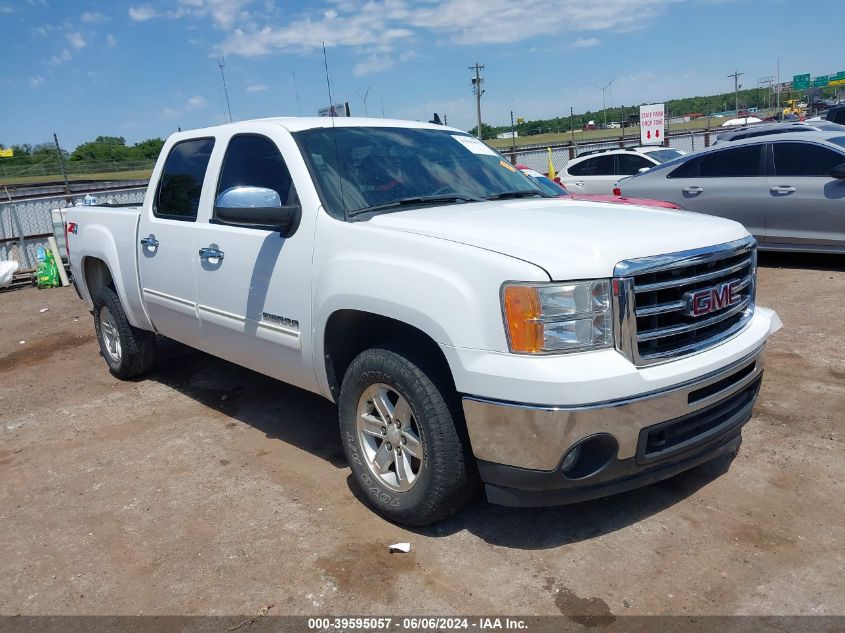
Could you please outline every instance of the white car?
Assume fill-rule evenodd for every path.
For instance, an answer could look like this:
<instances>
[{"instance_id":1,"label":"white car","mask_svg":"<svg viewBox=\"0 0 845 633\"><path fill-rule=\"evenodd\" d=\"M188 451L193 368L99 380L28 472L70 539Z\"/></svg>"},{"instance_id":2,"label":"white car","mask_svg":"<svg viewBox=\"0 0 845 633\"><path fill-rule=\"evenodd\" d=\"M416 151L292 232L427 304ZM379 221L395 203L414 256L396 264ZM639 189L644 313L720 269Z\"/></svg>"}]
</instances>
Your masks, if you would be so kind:
<instances>
[{"instance_id":1,"label":"white car","mask_svg":"<svg viewBox=\"0 0 845 633\"><path fill-rule=\"evenodd\" d=\"M461 130L423 123L347 117L247 121L172 135L163 147L142 205L124 208L84 206L67 209L68 252L75 286L92 314L102 356L112 374L123 380L142 375L155 367L157 333L337 402L342 443L359 497L392 521L412 525L427 524L459 510L484 483L489 501L515 507L578 502L649 484L738 449L762 380L764 343L780 324L775 312L755 305L756 243L740 223L700 214L549 197L494 150ZM322 418L324 408L310 408L308 414Z\"/></svg>"},{"instance_id":2,"label":"white car","mask_svg":"<svg viewBox=\"0 0 845 633\"><path fill-rule=\"evenodd\" d=\"M682 156L686 153L671 147L659 146L641 146L633 148L601 150L587 152L572 160L560 171L559 176L566 189L573 193L596 194L612 194L616 182L623 177L632 175Z\"/></svg>"}]
</instances>

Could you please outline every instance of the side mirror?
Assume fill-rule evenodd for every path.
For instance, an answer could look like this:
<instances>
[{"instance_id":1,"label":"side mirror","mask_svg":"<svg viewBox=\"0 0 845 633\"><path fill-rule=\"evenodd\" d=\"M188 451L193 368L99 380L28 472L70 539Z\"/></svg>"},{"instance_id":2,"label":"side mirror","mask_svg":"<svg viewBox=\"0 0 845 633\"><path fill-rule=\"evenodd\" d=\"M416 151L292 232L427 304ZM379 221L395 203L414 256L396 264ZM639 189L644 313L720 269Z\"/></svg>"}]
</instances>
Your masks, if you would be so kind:
<instances>
[{"instance_id":1,"label":"side mirror","mask_svg":"<svg viewBox=\"0 0 845 633\"><path fill-rule=\"evenodd\" d=\"M638 173L644 173L650 170L652 168L648 167L643 167L638 170Z\"/></svg>"},{"instance_id":2,"label":"side mirror","mask_svg":"<svg viewBox=\"0 0 845 633\"><path fill-rule=\"evenodd\" d=\"M845 161L831 169L830 173L831 177L838 179L845 179Z\"/></svg>"},{"instance_id":3,"label":"side mirror","mask_svg":"<svg viewBox=\"0 0 845 633\"><path fill-rule=\"evenodd\" d=\"M283 237L290 237L297 230L301 217L301 205L282 205L279 194L273 189L249 186L234 186L220 193L215 202L214 214L216 219L225 224L267 229L279 231Z\"/></svg>"}]
</instances>

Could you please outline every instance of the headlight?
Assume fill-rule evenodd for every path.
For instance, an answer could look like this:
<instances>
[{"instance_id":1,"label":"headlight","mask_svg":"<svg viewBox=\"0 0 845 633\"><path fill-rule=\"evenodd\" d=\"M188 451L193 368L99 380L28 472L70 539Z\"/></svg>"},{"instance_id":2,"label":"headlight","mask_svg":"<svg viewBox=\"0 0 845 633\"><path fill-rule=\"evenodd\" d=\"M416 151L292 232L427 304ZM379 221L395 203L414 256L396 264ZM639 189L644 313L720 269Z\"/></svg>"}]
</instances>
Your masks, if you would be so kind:
<instances>
[{"instance_id":1,"label":"headlight","mask_svg":"<svg viewBox=\"0 0 845 633\"><path fill-rule=\"evenodd\" d=\"M588 280L578 282L547 284L505 284L502 290L502 302L504 319L510 350L517 353L563 353L575 351L584 351L609 347L613 344L610 289L609 280Z\"/></svg>"}]
</instances>

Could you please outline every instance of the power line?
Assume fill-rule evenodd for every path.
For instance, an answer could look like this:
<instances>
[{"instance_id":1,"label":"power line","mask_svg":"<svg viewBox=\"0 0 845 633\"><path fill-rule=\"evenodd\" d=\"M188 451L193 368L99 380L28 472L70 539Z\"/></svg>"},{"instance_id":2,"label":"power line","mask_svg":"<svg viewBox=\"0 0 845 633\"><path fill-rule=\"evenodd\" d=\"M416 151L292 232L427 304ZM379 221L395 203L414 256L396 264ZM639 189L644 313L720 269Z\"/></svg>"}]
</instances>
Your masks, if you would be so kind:
<instances>
[{"instance_id":1,"label":"power line","mask_svg":"<svg viewBox=\"0 0 845 633\"><path fill-rule=\"evenodd\" d=\"M736 71L734 73L727 76L728 78L733 77L735 81L735 106L736 116L739 117L738 96L738 92L739 88L738 79L741 76L745 74L740 72Z\"/></svg>"}]
</instances>

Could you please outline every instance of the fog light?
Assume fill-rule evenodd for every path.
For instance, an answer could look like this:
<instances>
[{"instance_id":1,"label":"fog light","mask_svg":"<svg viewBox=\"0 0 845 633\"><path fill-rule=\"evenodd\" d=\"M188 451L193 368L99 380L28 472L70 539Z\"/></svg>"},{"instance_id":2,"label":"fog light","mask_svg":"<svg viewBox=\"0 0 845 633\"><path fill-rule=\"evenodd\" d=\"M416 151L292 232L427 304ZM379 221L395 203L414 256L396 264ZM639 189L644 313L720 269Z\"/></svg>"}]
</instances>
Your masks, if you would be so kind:
<instances>
[{"instance_id":1,"label":"fog light","mask_svg":"<svg viewBox=\"0 0 845 633\"><path fill-rule=\"evenodd\" d=\"M566 453L561 464L562 475L569 480L577 480L594 476L604 469L616 457L618 450L618 443L612 435L605 433L600 433L588 437L581 440Z\"/></svg>"},{"instance_id":2,"label":"fog light","mask_svg":"<svg viewBox=\"0 0 845 633\"><path fill-rule=\"evenodd\" d=\"M580 456L581 450L580 444L569 451L564 458L561 466L561 470L566 473L572 469L578 460Z\"/></svg>"}]
</instances>

